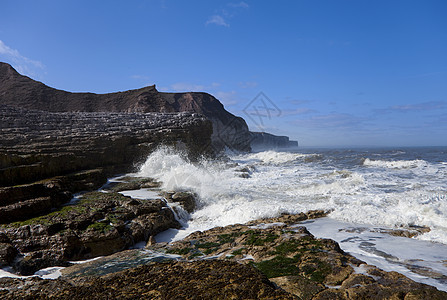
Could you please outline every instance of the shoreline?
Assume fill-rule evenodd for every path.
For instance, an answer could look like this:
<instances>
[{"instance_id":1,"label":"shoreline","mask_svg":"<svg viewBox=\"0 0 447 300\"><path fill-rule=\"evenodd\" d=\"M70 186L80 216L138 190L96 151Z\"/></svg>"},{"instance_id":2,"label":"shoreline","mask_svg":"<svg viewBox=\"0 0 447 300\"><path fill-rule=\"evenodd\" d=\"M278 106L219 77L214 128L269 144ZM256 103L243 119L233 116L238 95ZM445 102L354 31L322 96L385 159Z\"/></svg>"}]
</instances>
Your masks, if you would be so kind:
<instances>
[{"instance_id":1,"label":"shoreline","mask_svg":"<svg viewBox=\"0 0 447 300\"><path fill-rule=\"evenodd\" d=\"M321 216L323 212L314 212L309 214L289 215L222 227L218 227L202 232L195 232L183 240L170 243L158 243L147 246L141 250L127 250L60 270L62 276L47 283L36 278L16 279L0 279L0 295L6 299L32 294L38 297L58 297L69 295L75 299L81 298L82 292L87 289L100 298L106 295L129 295L133 292L153 294L154 298L165 299L167 290L173 287L168 283L174 280L179 288L194 285L194 292L184 295L187 300L205 295L219 299L219 291L209 287L223 284L228 288L233 279L238 281L230 292L240 298L253 289L277 295L272 299L292 299L297 296L307 299L320 299L324 297L348 299L375 295L382 299L398 295L412 297L416 299L440 299L447 294L433 287L415 282L396 272L386 272L357 259L341 250L334 240L314 238L299 222ZM195 272L195 274L209 274L206 280L200 280L195 277L187 277L184 272ZM273 297L262 294L255 297L260 299ZM252 283L242 284L241 280L248 280ZM216 273L217 278L209 277ZM150 275L151 281L145 278ZM117 285L117 282L128 283Z\"/></svg>"},{"instance_id":2,"label":"shoreline","mask_svg":"<svg viewBox=\"0 0 447 300\"><path fill-rule=\"evenodd\" d=\"M243 225L229 225L225 227L218 227L212 228L203 232L195 232L182 239L168 244L166 243L155 243L154 238L149 238L146 246L144 250L129 250L119 251L107 256L97 258L91 262L81 263L75 266L71 266L61 269L54 267L57 272L61 273L62 276L61 279L63 281L66 275L63 275L62 274L66 274L67 270L78 269L87 269L99 264L105 264L108 260L113 259L113 257L121 257L121 259L125 261L139 252L143 253L146 251L160 251L159 255L163 256L169 253L176 254L180 254L180 258L179 256L172 258L175 260L187 260L193 259L193 261L196 261L198 256L202 260L208 260L209 258L221 260L223 255L223 260L227 260L228 253L238 253L240 248L235 247L234 245L229 248L229 246L225 244L227 248L223 253L220 248L224 243L214 241L215 237L221 235L235 234L241 229L234 229L241 226L249 229L250 230L259 230L264 237L265 231L270 232L268 231L277 230L274 228L280 228L284 232L290 232L294 230L293 228L301 226L308 226L309 222L318 222L319 219L326 217L327 213L320 211L315 212L310 212L306 214L286 215L281 216L274 218L261 219L255 220ZM155 197L155 193L158 193L158 195L166 194L166 192L162 191L158 186L156 182L151 179L147 179L146 181L151 187L141 189L141 183L139 186L132 183L131 184L118 180L109 180L112 184L112 187L109 183L108 188L115 189L115 191L120 190L118 193L129 196L139 196L140 198L147 199L144 201L150 201L154 200L160 197ZM206 243L203 245L210 245L215 248L208 248L208 246L201 248L195 248L198 250L188 250L187 252L182 248L178 248L181 250L172 250L173 245L180 245L186 243L191 243L187 241L189 241L193 238L198 236L199 237L205 236L208 240L205 239L202 243ZM370 276L372 275L368 273L367 274L367 270L373 268L380 271L373 271L378 272L384 276L392 276L390 275L385 275L389 273L380 270L377 268L364 263L355 258L356 265L353 275L358 276L363 275L369 278L375 278ZM335 285L330 285L336 283L332 282L331 284L326 284L324 290L320 285L319 292L325 291L325 293L329 293L338 292L342 285L342 283ZM280 286L287 291L287 288L293 290L293 289L289 287L290 283L287 279L287 284L283 282L279 279L275 279L277 277L273 277L275 283ZM253 260L253 255L249 254L252 252L246 252L244 257L239 257L238 261L240 262L246 260L250 261ZM330 240L332 244L334 243L336 249L340 249L341 254L351 256L343 251L339 248L338 244L332 240ZM302 227L304 231L307 235L313 239L315 239L307 230L306 228ZM144 190L148 191L149 197L141 197ZM32 280L30 281L36 280L31 277L19 279L17 280ZM152 259L144 259L144 253L143 256L142 262L145 264L149 261ZM178 207L174 202L174 206L169 208L172 210L177 209L178 211ZM131 189L127 190L125 189L132 185L138 189ZM123 268L120 270L116 270L111 273L121 272L125 272ZM399 279L401 282L402 278L409 278L402 275L400 275ZM130 269L138 268L138 263L137 265L133 265ZM267 235L264 239L267 243L269 234L268 232ZM269 245L269 248L272 249L278 246L278 245L275 246ZM53 276L51 274L47 274L47 277L51 278ZM423 286L425 290L425 285L418 286L418 290ZM122 178L130 175L128 174L117 178ZM202 254L197 256L197 252L194 251L198 251ZM221 233L226 231L230 230L230 233ZM215 253L219 253L219 250L221 253L217 257ZM302 236L303 232L300 231L300 237ZM219 232L222 231L220 234L212 232ZM186 258L187 255L189 255L190 259ZM98 274L95 274L94 277L98 277ZM207 232L211 232L213 234L207 234ZM264 274L269 271L264 270ZM204 257L200 257L201 255L205 255ZM91 271L86 273L91 274ZM262 266L262 259L260 262ZM113 186L113 184L114 183L117 185ZM161 259L165 261L165 258ZM271 258L265 261L271 260ZM281 286L282 283L285 286ZM264 256L264 261L266 258ZM118 186L122 185L122 187ZM111 276L110 274L107 276ZM390 280L389 278L386 280ZM279 284L277 281L279 280ZM312 285L314 288L316 287ZM315 219L313 218L318 217Z\"/></svg>"},{"instance_id":3,"label":"shoreline","mask_svg":"<svg viewBox=\"0 0 447 300\"><path fill-rule=\"evenodd\" d=\"M197 200L191 198L193 194L180 191L176 192L169 192L162 190L159 183L152 179L148 178L135 177L133 178L130 176L138 176L138 173L131 174L126 174L119 177L110 178L107 185L102 187L108 189L109 193L112 197L114 207L127 207L128 209L132 208L131 210L135 212L138 211L143 212L143 214L138 216L137 219L143 217L145 219L144 214L149 212L154 212L153 208L149 208L146 204L150 202L159 201L159 209L157 213L168 210L172 212L171 219L177 222L174 227L180 228L181 226L185 227L186 217L189 217L189 214L194 212L194 208L195 204L191 204L191 201L194 202ZM67 270L80 269L85 269L92 268L88 273L95 278L103 278L98 274L93 274L94 267L91 267L98 263L107 264L107 261L112 260L118 259L118 262L121 258L121 263L127 264L129 256L140 256L141 259L140 262L132 266L128 271L124 270L116 270L106 276L121 276L126 272L134 272L131 270L137 270L141 264L145 265L152 260L155 259L156 264L158 264L157 260L158 258L162 261L165 261L165 257L168 253L173 254L177 254L174 252L172 253L168 251L176 251L179 256L169 259L172 260L179 261L180 265L176 265L176 267L183 268L183 262L188 262L196 264L197 258L201 258L200 261L212 259L223 260L225 261L232 258L227 258L229 252L230 256L233 251L239 252L240 248L237 248L237 245L225 245L228 249L219 254L218 252L220 248L223 244L219 241L215 241L212 236L205 237L208 240L203 240L200 244L204 244L209 246L211 248L200 248L194 247L188 250L188 252L182 248L179 250L171 250L168 248L170 246L165 243L155 243L160 241L157 240L158 235L154 232L151 231L147 232L142 231L137 235L133 237L140 239L140 245L142 240L146 243L147 241L146 250L115 250L111 253L107 254L103 257L99 258L91 263L82 264L78 266L68 266L64 269L58 269L54 263L51 263L52 267L58 272L61 272L61 279L57 282L63 286L65 281L64 272L70 272ZM352 271L349 267L345 267L350 270L346 278L336 284L338 282L330 282L323 284L323 286L318 285L319 293L340 293L339 289L345 289L348 283L343 283L345 279L346 281L351 275L356 278L360 276L369 283L362 283L362 285L367 285L369 290L371 282L369 282L371 277L374 280L375 284L379 283L377 275L368 274L368 270L374 268L375 271L370 271L376 274L380 274L381 278L385 278L388 283L393 282L395 283L404 279L401 278L406 278L404 281L408 284L406 287L409 287L417 285L419 290L426 290L427 286L423 285L419 285L419 283L415 283L411 278L416 279L416 281L421 281L416 278L418 276L425 276L433 278L437 276L441 280L445 279L443 274L447 274L447 273L441 273L431 272L429 268L424 269L424 265L421 263L416 261L407 263L407 267L409 266L413 266L415 271L416 277L408 276L408 272L399 272L405 275L389 275L389 274L394 274L393 270L394 269L389 269L385 268L379 263L374 263L371 261L369 261L363 257L356 257L355 260L356 264L351 265ZM210 228L201 233L202 232L198 232L192 233L186 237L181 240L176 240L170 244L180 244L191 239L191 236L195 236L204 234L204 236L207 236L207 232L212 232L218 230L230 230L230 231L239 226L244 226L249 228L247 231L255 229L256 230L260 230L261 235L267 234L268 235L271 230L275 230L279 229L284 231L287 235L287 231L293 231L291 226L310 226L311 221L314 225L320 222L324 223L325 218L321 219L321 218L309 221L307 217L303 220L298 221L301 222L309 222L306 224L303 223L299 224L295 223L287 224L281 219L283 217L278 217L276 218L259 219L254 221L251 221L243 225L230 225L223 227L218 227ZM90 220L88 227L93 230L100 230L99 232L95 231L92 231L89 236L92 238L97 235L102 236L106 239L101 238L96 242L102 243L107 240L111 236L107 230L112 230L111 226L116 229L121 228L120 230L133 223L136 219L132 219L122 220L125 222L121 224L119 218L113 221L110 215L111 211L104 211L102 215L98 217L94 220ZM240 264L242 260L245 265L246 261L251 261L254 263L248 265L265 275L270 271L264 269L264 272L255 265L260 263L260 267L267 262L275 259L269 256L258 258L257 259L255 254L257 250L252 254L250 253L252 252L242 253L246 256L242 257L238 257L234 258ZM315 233L311 227L308 232L306 228L306 234L311 238L320 241L322 237L329 237L332 241L328 243L335 243L339 249L340 246L341 248L355 256L357 256L353 253L348 249L346 249L342 246L347 243L343 242L353 238L344 236L342 239L338 239L333 236L328 236L320 235L316 233L312 235L311 233ZM14 280L4 279L0 280L2 282L4 288L9 285L13 288L15 284L19 285L30 281L31 287L35 285L39 287L39 282L33 282L38 279L28 278L17 279L14 284ZM370 231L375 235L382 234L386 234L390 236L394 235L413 236L418 233L416 229L416 233L410 231L402 230L389 230L389 232L380 232L380 230L386 230L382 227L379 231ZM271 277L270 281L275 283L278 286L285 285L290 285L290 278L274 279L278 277ZM356 232L360 234L369 230L364 230L369 226L365 225L359 225L347 224L352 226L352 232L358 231ZM431 284L433 283L426 280L421 282L445 291L444 285ZM383 251L378 248L374 250L379 251L378 253L382 251L382 255L385 259L385 260L389 259L392 255L386 251ZM274 249L268 251L277 251L273 250L281 244L281 240L277 240L275 245L267 245L270 249ZM68 207L73 205L69 204L81 205L86 205L85 201L83 202L81 197L76 203L69 203ZM246 171L243 167L241 170L243 174L247 173L247 176L250 176L251 169L248 167ZM294 257L285 256L277 259L286 259L290 263L295 264L299 262L295 261L291 261L287 259ZM87 193L87 195L98 197L102 194L103 195L107 195L104 193ZM305 276L306 280L312 280L306 277L308 275L310 276L314 273L305 274L301 272L299 276ZM288 215L288 218L296 219L300 214L294 215ZM351 255L346 253L340 249L341 256L347 255L351 258ZM306 282L315 289L314 283L307 281ZM303 265L301 268L298 265L298 270L309 268ZM32 227L35 225L28 224L29 228L34 228L33 230L38 227ZM364 242L368 242L371 237L366 237ZM148 259L147 256L148 250L152 256ZM166 234L166 231L161 231L157 234ZM380 289L387 289L387 285L380 287ZM402 287L398 285L394 287L398 290ZM291 276L292 275L287 275L281 274L284 275L277 278ZM227 252L222 259L221 257L223 252ZM362 262L360 264L359 259L368 263L366 264ZM328 226L336 228L333 223ZM222 234L236 234L233 232L228 233L221 233ZM246 236L251 234L248 233L245 235L245 239L250 238ZM319 216L326 215L321 212L317 214L321 215ZM78 288L85 285L81 284L75 288ZM405 290L405 293L410 293L410 290ZM121 195L117 199L115 194ZM102 201L109 201L105 197ZM417 228L423 232L424 228ZM106 220L111 223L104 223L104 220ZM377 266L381 269L374 267L368 267L370 266ZM45 275L51 277L51 274L47 274ZM153 228L154 225L150 225L149 227ZM350 289L354 287L350 286L347 288ZM371 246L370 249L373 249L375 247ZM94 208L94 206L89 206L90 208ZM319 267L313 271L315 272L319 268ZM320 279L317 280L321 280L321 277L316 276ZM370 289L368 293L373 292ZM284 286L282 289L287 290ZM160 202L160 198L164 199ZM98 256L98 253L94 254L94 255ZM346 233L350 230L345 230ZM246 240L241 243L246 243ZM129 246L124 247L129 249ZM398 259L399 256L394 256ZM119 180L124 178L126 180ZM323 252L327 250L322 249ZM298 277L301 279L305 280L301 277ZM178 216L183 216L183 220L181 217ZM171 229L167 229L172 231L172 226ZM404 238L409 240L408 237ZM399 271L399 268L397 268L396 270ZM102 230L106 230L103 233ZM119 236L115 236L116 239ZM256 246L262 246L261 244ZM160 250L162 252L156 252ZM208 253L204 253L205 250ZM370 279L366 279L367 276ZM317 294L313 295L317 297ZM122 234L124 231L120 233L123 236ZM271 226L272 222L274 224ZM282 237L283 239L282 235L278 235ZM416 267L420 269L415 269ZM343 284L345 286L342 288ZM433 270L436 271L436 268ZM319 253L320 251L316 251ZM341 265L343 266L343 262ZM375 288L377 288L376 284ZM130 197L132 198L125 198ZM94 247L98 248L97 246ZM234 266L230 267L233 268ZM115 275L120 274L122 275ZM103 274L105 276L107 275Z\"/></svg>"}]
</instances>

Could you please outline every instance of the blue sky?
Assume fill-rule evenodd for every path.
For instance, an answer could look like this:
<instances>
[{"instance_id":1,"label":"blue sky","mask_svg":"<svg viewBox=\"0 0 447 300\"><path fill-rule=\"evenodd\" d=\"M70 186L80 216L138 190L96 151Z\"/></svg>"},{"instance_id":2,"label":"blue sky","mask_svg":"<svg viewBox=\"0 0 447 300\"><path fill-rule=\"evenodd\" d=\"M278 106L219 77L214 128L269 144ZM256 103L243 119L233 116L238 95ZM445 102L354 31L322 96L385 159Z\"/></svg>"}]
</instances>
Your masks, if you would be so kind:
<instances>
[{"instance_id":1,"label":"blue sky","mask_svg":"<svg viewBox=\"0 0 447 300\"><path fill-rule=\"evenodd\" d=\"M102 93L127 90L155 84L160 91L203 91L211 93L224 103L227 110L246 119L252 130L290 136L304 146L414 146L447 145L447 1L443 0L367 0L223 1L138 0L126 1L37 1L1 0L0 5L0 61L11 63L18 71L53 87L74 92L83 91Z\"/></svg>"}]
</instances>

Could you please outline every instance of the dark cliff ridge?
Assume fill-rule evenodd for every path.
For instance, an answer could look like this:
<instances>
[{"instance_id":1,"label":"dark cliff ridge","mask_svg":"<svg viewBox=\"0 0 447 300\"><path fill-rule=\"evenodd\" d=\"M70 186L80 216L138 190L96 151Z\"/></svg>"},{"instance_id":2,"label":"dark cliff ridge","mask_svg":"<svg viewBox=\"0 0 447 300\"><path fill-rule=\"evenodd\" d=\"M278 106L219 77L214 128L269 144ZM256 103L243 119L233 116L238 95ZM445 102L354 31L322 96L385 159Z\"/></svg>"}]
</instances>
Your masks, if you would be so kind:
<instances>
[{"instance_id":1,"label":"dark cliff ridge","mask_svg":"<svg viewBox=\"0 0 447 300\"><path fill-rule=\"evenodd\" d=\"M278 136L263 132L250 132L251 140L251 145L254 151L255 150L270 149L285 148L298 147L298 141L292 141L286 136Z\"/></svg>"},{"instance_id":2,"label":"dark cliff ridge","mask_svg":"<svg viewBox=\"0 0 447 300\"><path fill-rule=\"evenodd\" d=\"M213 123L212 144L214 150L220 150L225 147L239 151L250 151L250 136L247 124L242 118L237 117L225 110L222 104L210 94L194 92L180 93L165 93L157 91L155 85L128 91L104 94L84 93L74 93L58 90L19 74L13 67L8 64L0 62L0 104L23 108L53 112L131 112L147 113L152 112L172 113L177 112L193 112L202 114Z\"/></svg>"}]
</instances>

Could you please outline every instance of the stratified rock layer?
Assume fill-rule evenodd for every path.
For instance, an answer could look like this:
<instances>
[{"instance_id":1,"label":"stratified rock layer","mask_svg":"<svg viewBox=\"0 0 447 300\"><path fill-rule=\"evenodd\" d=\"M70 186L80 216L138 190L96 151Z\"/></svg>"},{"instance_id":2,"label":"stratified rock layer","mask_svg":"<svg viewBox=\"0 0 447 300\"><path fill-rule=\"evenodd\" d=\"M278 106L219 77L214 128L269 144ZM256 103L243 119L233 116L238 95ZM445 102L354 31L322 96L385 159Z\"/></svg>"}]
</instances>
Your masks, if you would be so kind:
<instances>
[{"instance_id":1,"label":"stratified rock layer","mask_svg":"<svg viewBox=\"0 0 447 300\"><path fill-rule=\"evenodd\" d=\"M8 64L0 62L0 104L14 106L29 109L34 109L53 112L68 112L72 111L95 112L137 112L141 113L154 112L168 113L181 112L195 112L204 115L212 122L214 130L212 137L213 143L208 145L215 149L220 149L224 146L241 151L250 151L250 143L248 127L243 118L237 117L225 110L223 106L216 98L209 94L192 92L186 93L163 93L156 90L155 85L129 91L105 94L83 93L72 93L55 89L21 75Z\"/></svg>"},{"instance_id":2,"label":"stratified rock layer","mask_svg":"<svg viewBox=\"0 0 447 300\"><path fill-rule=\"evenodd\" d=\"M162 144L175 145L188 151L193 155L199 155L205 153L211 141L212 125L204 117L194 113L53 113L6 106L0 106L0 186L15 185L54 176L86 169L93 169L99 167L124 166L131 167L135 163L140 162L156 147Z\"/></svg>"}]
</instances>

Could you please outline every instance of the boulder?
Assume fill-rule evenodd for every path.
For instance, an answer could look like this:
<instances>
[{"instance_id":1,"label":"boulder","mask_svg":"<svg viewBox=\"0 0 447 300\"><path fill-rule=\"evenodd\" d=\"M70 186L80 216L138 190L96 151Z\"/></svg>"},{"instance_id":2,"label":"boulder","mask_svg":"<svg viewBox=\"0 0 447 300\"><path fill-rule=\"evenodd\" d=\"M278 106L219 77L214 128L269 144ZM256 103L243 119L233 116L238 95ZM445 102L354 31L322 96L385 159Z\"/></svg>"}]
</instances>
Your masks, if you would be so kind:
<instances>
[{"instance_id":1,"label":"boulder","mask_svg":"<svg viewBox=\"0 0 447 300\"><path fill-rule=\"evenodd\" d=\"M24 275L30 275L39 269L44 267L67 265L68 261L109 255L128 248L141 241L147 242L150 238L161 232L170 228L179 228L180 224L176 220L174 214L162 199L148 200L142 200L132 199L117 193L92 192L83 195L77 204L67 205L55 211L34 218L2 225L0 229L2 240L6 243L0 249L0 255L4 264L11 264L12 250L17 249L14 255L18 254L24 258L15 262L13 266L18 272Z\"/></svg>"},{"instance_id":2,"label":"boulder","mask_svg":"<svg viewBox=\"0 0 447 300\"><path fill-rule=\"evenodd\" d=\"M1 243L0 241L0 267L10 265L13 261L17 255L18 253L17 249L12 246L11 244L7 243Z\"/></svg>"}]
</instances>

